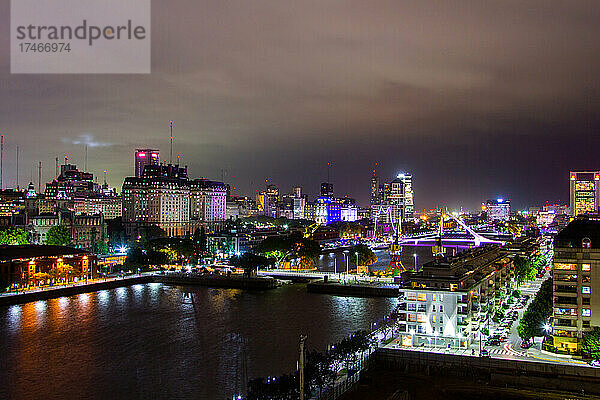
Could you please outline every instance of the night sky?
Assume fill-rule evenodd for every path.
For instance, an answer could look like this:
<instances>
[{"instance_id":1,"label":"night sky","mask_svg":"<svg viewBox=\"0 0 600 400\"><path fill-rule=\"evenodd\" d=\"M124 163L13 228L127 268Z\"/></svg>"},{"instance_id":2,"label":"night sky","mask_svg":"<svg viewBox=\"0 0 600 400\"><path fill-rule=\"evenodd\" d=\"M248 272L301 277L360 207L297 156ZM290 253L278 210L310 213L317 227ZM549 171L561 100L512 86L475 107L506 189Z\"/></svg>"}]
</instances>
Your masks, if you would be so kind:
<instances>
[{"instance_id":1,"label":"night sky","mask_svg":"<svg viewBox=\"0 0 600 400\"><path fill-rule=\"evenodd\" d=\"M327 176L327 162L333 163L330 174L336 194L353 196L365 207L368 203L370 175L376 161L381 179L391 180L400 171L413 173L416 208L440 206L475 208L486 198L509 197L517 207L568 199L568 172L572 169L600 169L600 3L596 1L384 1L272 0L154 1L152 5L152 75L11 75L9 56L9 1L0 0L0 131L5 135L4 186L15 185L15 146L20 145L20 185L27 185L32 174L37 187L37 161L44 162L44 182L54 177L54 158L67 156L83 167L84 143L89 144L89 170L102 177L102 170L109 169L109 183L120 189L123 177L133 173L133 148L146 146L160 148L163 160L169 154L169 120L175 120L175 154L180 154L192 177L224 178L236 188L232 193L254 195L268 179L287 193L296 184L313 196Z\"/></svg>"}]
</instances>

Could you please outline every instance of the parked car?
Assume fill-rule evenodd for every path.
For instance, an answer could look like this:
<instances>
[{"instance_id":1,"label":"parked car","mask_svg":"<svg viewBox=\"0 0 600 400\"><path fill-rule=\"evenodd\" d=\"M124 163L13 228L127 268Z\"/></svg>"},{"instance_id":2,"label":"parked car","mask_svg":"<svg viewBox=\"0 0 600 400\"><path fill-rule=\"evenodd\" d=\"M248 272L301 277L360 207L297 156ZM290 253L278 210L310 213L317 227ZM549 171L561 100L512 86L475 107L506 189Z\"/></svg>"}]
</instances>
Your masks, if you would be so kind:
<instances>
[{"instance_id":1,"label":"parked car","mask_svg":"<svg viewBox=\"0 0 600 400\"><path fill-rule=\"evenodd\" d=\"M526 349L527 349L533 346L534 344L534 342L526 341L522 341L520 345L521 348Z\"/></svg>"},{"instance_id":2,"label":"parked car","mask_svg":"<svg viewBox=\"0 0 600 400\"><path fill-rule=\"evenodd\" d=\"M489 358L490 356L489 352L485 349L482 349L480 353L480 357L482 357Z\"/></svg>"},{"instance_id":3,"label":"parked car","mask_svg":"<svg viewBox=\"0 0 600 400\"><path fill-rule=\"evenodd\" d=\"M595 367L600 367L600 361L598 360L593 360L589 362L589 365Z\"/></svg>"},{"instance_id":4,"label":"parked car","mask_svg":"<svg viewBox=\"0 0 600 400\"><path fill-rule=\"evenodd\" d=\"M500 345L500 341L501 342L499 337L495 337L493 338L489 338L486 342L486 346L495 346Z\"/></svg>"}]
</instances>

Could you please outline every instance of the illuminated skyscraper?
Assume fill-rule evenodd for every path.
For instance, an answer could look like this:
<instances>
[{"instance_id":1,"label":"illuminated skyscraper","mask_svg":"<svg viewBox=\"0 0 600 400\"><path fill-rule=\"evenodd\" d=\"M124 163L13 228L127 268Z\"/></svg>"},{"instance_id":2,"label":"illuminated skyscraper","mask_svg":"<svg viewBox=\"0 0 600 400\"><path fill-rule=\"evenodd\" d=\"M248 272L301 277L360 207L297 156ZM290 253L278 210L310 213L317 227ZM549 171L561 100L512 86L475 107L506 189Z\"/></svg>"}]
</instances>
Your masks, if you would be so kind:
<instances>
[{"instance_id":1,"label":"illuminated skyscraper","mask_svg":"<svg viewBox=\"0 0 600 400\"><path fill-rule=\"evenodd\" d=\"M159 154L159 150L151 149L136 149L134 162L135 164L135 177L141 177L143 172L144 167L148 165L158 165L160 160Z\"/></svg>"},{"instance_id":2,"label":"illuminated skyscraper","mask_svg":"<svg viewBox=\"0 0 600 400\"><path fill-rule=\"evenodd\" d=\"M509 199L499 198L495 200L486 200L487 220L488 222L501 221L507 221L510 217L510 212L511 204Z\"/></svg>"},{"instance_id":3,"label":"illuminated skyscraper","mask_svg":"<svg viewBox=\"0 0 600 400\"><path fill-rule=\"evenodd\" d=\"M590 172L570 172L570 206L572 215L575 216L588 213L597 213L600 202L600 171L594 171Z\"/></svg>"},{"instance_id":4,"label":"illuminated skyscraper","mask_svg":"<svg viewBox=\"0 0 600 400\"><path fill-rule=\"evenodd\" d=\"M412 186L412 175L403 173L401 173L390 183L390 192L388 200L389 204L394 208L392 210L397 220L405 221L414 218L414 196Z\"/></svg>"}]
</instances>

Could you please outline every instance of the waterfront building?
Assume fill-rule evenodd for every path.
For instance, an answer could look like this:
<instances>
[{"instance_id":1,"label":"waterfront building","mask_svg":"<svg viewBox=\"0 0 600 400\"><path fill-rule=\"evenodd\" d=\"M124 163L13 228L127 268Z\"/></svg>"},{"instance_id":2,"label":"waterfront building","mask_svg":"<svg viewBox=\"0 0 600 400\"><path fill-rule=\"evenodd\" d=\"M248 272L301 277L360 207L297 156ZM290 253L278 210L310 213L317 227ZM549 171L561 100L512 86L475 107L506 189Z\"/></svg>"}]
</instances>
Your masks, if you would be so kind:
<instances>
[{"instance_id":1,"label":"waterfront building","mask_svg":"<svg viewBox=\"0 0 600 400\"><path fill-rule=\"evenodd\" d=\"M565 228L558 233L554 240L554 252L553 279L554 291L553 298L554 314L552 330L553 340L553 347L560 351L572 353L579 353L581 348L581 342L584 333L600 326L600 216L581 216L568 224Z\"/></svg>"},{"instance_id":2,"label":"waterfront building","mask_svg":"<svg viewBox=\"0 0 600 400\"><path fill-rule=\"evenodd\" d=\"M573 216L576 216L589 213L597 213L599 208L600 200L600 171L580 172L572 172L570 174L570 209Z\"/></svg>"},{"instance_id":3,"label":"waterfront building","mask_svg":"<svg viewBox=\"0 0 600 400\"><path fill-rule=\"evenodd\" d=\"M487 213L487 220L489 224L496 221L507 221L510 217L510 200L508 199L499 198L494 200L487 200L485 206Z\"/></svg>"},{"instance_id":4,"label":"waterfront building","mask_svg":"<svg viewBox=\"0 0 600 400\"><path fill-rule=\"evenodd\" d=\"M97 261L95 256L80 249L76 249L72 247L28 245L16 245L12 246L0 246L0 279L9 286L17 285L19 287L33 286L42 284L70 282L87 278L95 278L97 274Z\"/></svg>"},{"instance_id":5,"label":"waterfront building","mask_svg":"<svg viewBox=\"0 0 600 400\"><path fill-rule=\"evenodd\" d=\"M135 173L135 177L141 177L145 166L152 165L159 165L160 161L160 156L159 150L153 149L136 149L134 157Z\"/></svg>"},{"instance_id":6,"label":"waterfront building","mask_svg":"<svg viewBox=\"0 0 600 400\"><path fill-rule=\"evenodd\" d=\"M455 256L440 257L423 265L419 271L407 271L402 274L399 293L398 322L403 346L433 345L459 347L467 347L476 337L485 320L489 321L501 296L505 293L513 275L513 263L510 257L496 245L487 245L482 247L466 250Z\"/></svg>"}]
</instances>

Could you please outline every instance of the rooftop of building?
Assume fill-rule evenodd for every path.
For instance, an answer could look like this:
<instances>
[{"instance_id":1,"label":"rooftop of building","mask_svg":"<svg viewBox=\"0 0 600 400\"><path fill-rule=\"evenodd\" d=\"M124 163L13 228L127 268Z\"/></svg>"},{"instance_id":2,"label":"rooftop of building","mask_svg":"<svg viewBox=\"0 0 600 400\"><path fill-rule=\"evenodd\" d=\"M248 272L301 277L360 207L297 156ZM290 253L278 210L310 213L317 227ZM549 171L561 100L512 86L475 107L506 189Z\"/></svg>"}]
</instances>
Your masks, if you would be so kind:
<instances>
[{"instance_id":1,"label":"rooftop of building","mask_svg":"<svg viewBox=\"0 0 600 400\"><path fill-rule=\"evenodd\" d=\"M586 247L594 249L600 249L600 215L585 215L579 217L571 222L557 234L554 240L554 247L571 248L581 248ZM584 246L584 241L589 244Z\"/></svg>"},{"instance_id":2,"label":"rooftop of building","mask_svg":"<svg viewBox=\"0 0 600 400\"><path fill-rule=\"evenodd\" d=\"M0 262L7 261L25 260L32 258L57 257L63 256L87 254L89 253L87 251L66 246L38 245L0 245Z\"/></svg>"},{"instance_id":3,"label":"rooftop of building","mask_svg":"<svg viewBox=\"0 0 600 400\"><path fill-rule=\"evenodd\" d=\"M458 290L465 290L471 288L487 276L495 271L494 263L507 256L498 245L485 245L478 248L470 249L464 251L453 256L447 256L438 258L423 265L421 270L417 272L409 272L406 276L405 287L411 286L413 282L426 285L426 288L434 290L441 288L436 284L443 282L459 284Z\"/></svg>"}]
</instances>

